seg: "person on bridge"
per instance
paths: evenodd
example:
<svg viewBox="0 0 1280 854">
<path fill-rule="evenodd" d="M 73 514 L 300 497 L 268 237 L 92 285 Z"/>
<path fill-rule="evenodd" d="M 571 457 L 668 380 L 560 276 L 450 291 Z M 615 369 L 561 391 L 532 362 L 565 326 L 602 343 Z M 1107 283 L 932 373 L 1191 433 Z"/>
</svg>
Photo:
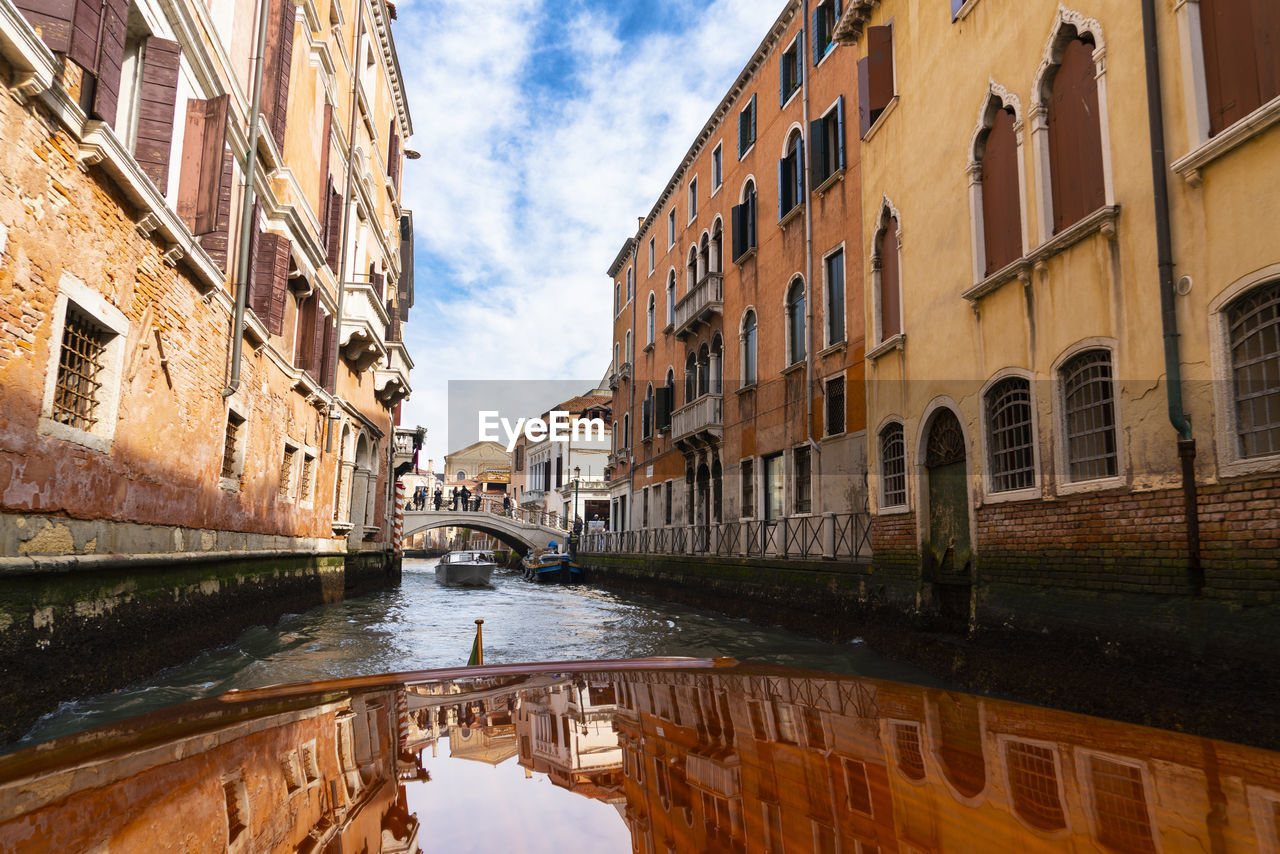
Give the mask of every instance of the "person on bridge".
<svg viewBox="0 0 1280 854">
<path fill-rule="evenodd" d="M 512 504 L 510 495 L 505 495 L 503 501 L 503 509 L 504 515 L 511 515 Z"/>
<path fill-rule="evenodd" d="M 471 496 L 469 489 L 464 485 L 459 493 L 459 497 L 461 500 L 461 509 L 464 513 L 470 509 L 469 503 Z"/>
<path fill-rule="evenodd" d="M 433 499 L 434 501 L 434 508 L 437 512 L 440 510 L 443 502 L 443 497 L 442 488 L 438 487 L 435 490 Z"/>
<path fill-rule="evenodd" d="M 451 511 L 458 511 L 458 504 L 459 494 L 458 487 L 454 486 L 452 490 L 451 499 Z"/>
</svg>

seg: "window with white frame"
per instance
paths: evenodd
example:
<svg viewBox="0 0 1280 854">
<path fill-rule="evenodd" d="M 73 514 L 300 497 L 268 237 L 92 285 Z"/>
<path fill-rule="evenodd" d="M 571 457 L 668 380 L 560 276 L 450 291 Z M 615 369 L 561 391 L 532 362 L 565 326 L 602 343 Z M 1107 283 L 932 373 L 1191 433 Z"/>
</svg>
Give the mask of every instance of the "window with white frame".
<svg viewBox="0 0 1280 854">
<path fill-rule="evenodd" d="M 1228 304 L 1225 311 L 1231 362 L 1231 388 L 1235 413 L 1236 451 L 1242 459 L 1280 454 L 1280 279 L 1253 289 Z"/>
<path fill-rule="evenodd" d="M 624 337 L 625 345 L 625 359 L 627 363 L 633 362 L 632 334 L 631 330 L 627 330 Z"/>
<path fill-rule="evenodd" d="M 738 115 L 738 157 L 740 161 L 754 145 L 756 138 L 756 96 L 754 93 Z"/>
<path fill-rule="evenodd" d="M 220 470 L 220 482 L 222 487 L 234 491 L 239 491 L 247 442 L 247 419 L 236 410 L 228 408 L 224 431 L 224 445 Z"/>
<path fill-rule="evenodd" d="M 298 469 L 297 461 L 300 455 L 299 447 L 286 441 L 284 445 L 279 473 L 278 492 L 278 498 L 283 501 L 291 501 L 295 494 L 295 473 Z"/>
<path fill-rule="evenodd" d="M 713 193 L 721 187 L 723 183 L 722 143 L 717 143 L 712 153 L 711 164 L 712 188 Z"/>
<path fill-rule="evenodd" d="M 50 341 L 59 343 L 50 349 L 39 429 L 41 434 L 83 445 L 104 452 L 108 451 L 115 435 L 126 341 L 129 325 L 123 313 L 72 275 L 64 273 L 59 284 L 59 293 L 54 305 L 54 322 Z"/>
<path fill-rule="evenodd" d="M 904 507 L 907 502 L 905 441 L 903 425 L 897 422 L 886 425 L 881 431 L 879 437 L 879 449 L 881 484 L 881 509 Z"/>
<path fill-rule="evenodd" d="M 793 467 L 794 499 L 794 509 L 797 514 L 806 514 L 812 511 L 811 468 L 811 460 L 810 449 L 808 445 L 802 445 L 795 448 L 792 453 Z"/>
<path fill-rule="evenodd" d="M 1200 33 L 1203 50 L 1210 136 L 1216 135 L 1280 95 L 1280 65 L 1277 61 L 1277 53 L 1280 49 L 1280 7 L 1272 0 L 1200 0 Z"/>
<path fill-rule="evenodd" d="M 628 267 L 626 274 L 626 299 L 628 303 L 633 299 L 634 293 L 634 275 L 632 267 Z"/>
<path fill-rule="evenodd" d="M 753 386 L 757 380 L 757 322 L 755 312 L 749 309 L 745 314 L 742 323 L 741 339 L 742 343 L 742 367 L 743 371 L 742 382 L 744 387 Z"/>
<path fill-rule="evenodd" d="M 1110 351 L 1102 348 L 1084 350 L 1065 362 L 1059 370 L 1062 394 L 1066 460 L 1069 479 L 1074 482 L 1113 477 L 1118 474 L 1118 442 L 1116 429 L 1114 384 Z"/>
<path fill-rule="evenodd" d="M 833 436 L 844 434 L 846 427 L 845 378 L 842 374 L 827 380 L 824 385 L 825 436 Z"/>
<path fill-rule="evenodd" d="M 780 56 L 780 106 L 784 106 L 801 87 L 804 72 L 801 51 L 803 28 L 796 37 Z"/>
<path fill-rule="evenodd" d="M 814 187 L 819 188 L 845 168 L 844 121 L 844 98 L 842 94 L 833 106 L 818 119 L 812 122 L 810 136 L 812 180 Z"/>
<path fill-rule="evenodd" d="M 845 275 L 843 250 L 838 250 L 826 256 L 824 263 L 826 302 L 826 345 L 831 346 L 844 341 L 846 337 L 845 322 L 846 307 L 845 302 Z"/>
<path fill-rule="evenodd" d="M 676 290 L 676 275 L 673 268 L 669 273 L 666 288 L 666 325 L 669 327 L 674 324 L 675 314 Z"/>
<path fill-rule="evenodd" d="M 1027 379 L 1020 377 L 1008 377 L 994 384 L 985 394 L 985 407 L 989 464 L 992 493 L 1032 488 L 1035 484 L 1034 445 L 1030 384 Z"/>
<path fill-rule="evenodd" d="M 299 480 L 299 499 L 302 504 L 308 504 L 314 501 L 317 463 L 316 455 L 309 451 L 303 451 L 302 467 Z"/>
<path fill-rule="evenodd" d="M 651 276 L 655 270 L 656 256 L 655 237 L 651 236 L 648 242 L 648 272 Z"/>
<path fill-rule="evenodd" d="M 615 317 L 621 312 L 623 305 L 622 298 L 621 281 L 615 283 L 615 301 L 614 305 Z"/>
<path fill-rule="evenodd" d="M 797 129 L 789 137 L 785 151 L 778 164 L 778 218 L 780 221 L 804 202 L 804 169 L 803 138 L 801 132 Z"/>
<path fill-rule="evenodd" d="M 806 334 L 805 297 L 803 281 L 796 277 L 788 290 L 786 302 L 787 340 L 788 365 L 793 365 L 804 361 L 806 354 Z"/>
<path fill-rule="evenodd" d="M 741 502 L 740 517 L 745 518 L 754 518 L 755 512 L 754 467 L 754 461 L 751 457 L 740 461 L 741 495 Z"/>
<path fill-rule="evenodd" d="M 695 220 L 697 213 L 698 198 L 697 185 L 697 176 L 690 179 L 688 186 L 688 220 L 691 224 Z"/>
<path fill-rule="evenodd" d="M 1132 854 L 1155 854 L 1156 850 L 1150 816 L 1150 810 L 1141 767 L 1093 754 L 1087 757 L 1091 782 L 1091 790 L 1098 840 L 1107 850 Z"/>
<path fill-rule="evenodd" d="M 668 250 L 675 245 L 676 233 L 676 212 L 674 207 L 668 212 Z"/>
<path fill-rule="evenodd" d="M 835 49 L 834 31 L 841 14 L 841 0 L 824 0 L 815 5 L 812 14 L 813 22 L 811 38 L 813 46 L 813 54 L 812 61 L 815 66 L 821 62 L 822 58 Z"/>
<path fill-rule="evenodd" d="M 1066 826 L 1055 752 L 1049 747 L 1031 743 L 1011 740 L 1005 744 L 1005 757 L 1009 783 L 1015 813 L 1031 826 L 1044 831 L 1060 830 Z"/>
</svg>

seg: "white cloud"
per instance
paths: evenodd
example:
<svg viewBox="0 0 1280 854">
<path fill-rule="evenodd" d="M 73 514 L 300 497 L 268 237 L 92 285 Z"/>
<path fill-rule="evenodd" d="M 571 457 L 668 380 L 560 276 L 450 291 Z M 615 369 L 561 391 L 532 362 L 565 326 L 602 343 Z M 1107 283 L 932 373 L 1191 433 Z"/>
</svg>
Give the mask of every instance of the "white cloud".
<svg viewBox="0 0 1280 854">
<path fill-rule="evenodd" d="M 428 456 L 440 461 L 444 454 L 446 386 L 448 379 L 599 379 L 610 359 L 612 287 L 604 272 L 626 239 L 635 233 L 636 217 L 647 214 L 695 136 L 782 8 L 782 0 L 722 0 L 685 4 L 689 26 L 676 33 L 652 33 L 630 41 L 619 35 L 617 23 L 599 10 L 550 0 L 448 0 L 400 4 L 396 38 L 416 132 L 409 145 L 423 155 L 405 168 L 405 202 L 414 211 L 420 257 L 424 247 L 445 278 L 417 268 L 416 304 L 405 332 L 415 361 L 413 397 L 405 405 L 403 423 L 428 426 Z M 571 61 L 561 86 L 534 85 L 550 61 L 561 63 L 567 50 Z M 450 450 L 475 437 L 449 437 Z"/>
</svg>

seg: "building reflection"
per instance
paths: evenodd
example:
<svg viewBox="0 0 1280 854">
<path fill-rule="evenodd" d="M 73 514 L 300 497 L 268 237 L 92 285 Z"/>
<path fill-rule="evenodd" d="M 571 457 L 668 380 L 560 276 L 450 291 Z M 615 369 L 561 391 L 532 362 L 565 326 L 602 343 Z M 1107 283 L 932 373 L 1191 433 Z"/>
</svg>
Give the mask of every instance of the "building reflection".
<svg viewBox="0 0 1280 854">
<path fill-rule="evenodd" d="M 722 669 L 546 672 L 345 688 L 269 689 L 198 703 L 0 758 L 0 848 L 7 851 L 188 849 L 242 852 L 419 852 L 420 820 L 407 804 L 433 810 L 429 823 L 460 819 L 448 806 L 457 795 L 431 782 L 424 756 L 485 763 L 503 780 L 542 775 L 562 790 L 612 806 L 627 825 L 633 852 L 898 852 L 1073 851 L 1077 852 L 1280 851 L 1280 754 L 980 697 L 887 682 L 740 666 Z M 536 827 L 555 815 L 528 815 L 517 850 L 537 850 Z M 520 811 L 520 797 L 505 797 L 502 809 Z"/>
</svg>

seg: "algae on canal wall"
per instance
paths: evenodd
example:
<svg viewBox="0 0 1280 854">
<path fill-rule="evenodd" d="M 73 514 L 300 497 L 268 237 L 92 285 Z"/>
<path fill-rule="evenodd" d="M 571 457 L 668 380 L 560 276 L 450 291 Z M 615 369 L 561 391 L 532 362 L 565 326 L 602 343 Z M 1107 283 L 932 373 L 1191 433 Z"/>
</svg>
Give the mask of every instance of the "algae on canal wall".
<svg viewBox="0 0 1280 854">
<path fill-rule="evenodd" d="M 118 688 L 165 667 L 185 661 L 205 649 L 230 642 L 249 625 L 273 625 L 281 615 L 371 592 L 399 582 L 400 559 L 387 552 L 278 552 L 157 555 L 152 559 L 101 556 L 95 560 L 53 559 L 24 571 L 8 568 L 0 577 L 0 703 L 8 711 L 0 721 L 0 744 L 16 739 L 39 717 L 65 700 Z"/>
</svg>

